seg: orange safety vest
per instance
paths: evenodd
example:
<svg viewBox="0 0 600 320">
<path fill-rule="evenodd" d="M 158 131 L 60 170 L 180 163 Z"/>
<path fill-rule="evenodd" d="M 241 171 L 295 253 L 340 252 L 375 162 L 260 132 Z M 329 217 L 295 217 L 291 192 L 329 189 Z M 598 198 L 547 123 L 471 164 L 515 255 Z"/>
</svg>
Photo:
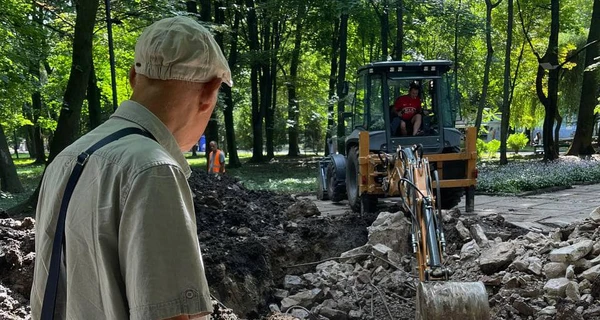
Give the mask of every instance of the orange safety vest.
<svg viewBox="0 0 600 320">
<path fill-rule="evenodd" d="M 221 172 L 220 171 L 221 166 L 223 166 L 223 172 L 225 172 L 225 170 L 224 163 L 221 163 L 220 156 L 220 155 L 222 151 L 218 149 L 216 151 L 211 151 L 209 155 L 209 160 L 214 159 L 213 161 L 212 172 L 217 173 Z M 214 158 L 213 158 L 213 154 L 214 154 Z M 210 168 L 209 171 L 210 173 Z"/>
</svg>

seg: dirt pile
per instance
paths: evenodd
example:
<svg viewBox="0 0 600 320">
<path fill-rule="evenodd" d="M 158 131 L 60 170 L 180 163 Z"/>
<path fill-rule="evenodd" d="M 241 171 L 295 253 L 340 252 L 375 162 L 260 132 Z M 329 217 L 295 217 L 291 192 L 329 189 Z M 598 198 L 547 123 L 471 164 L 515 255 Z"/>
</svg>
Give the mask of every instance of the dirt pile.
<svg viewBox="0 0 600 320">
<path fill-rule="evenodd" d="M 30 217 L 23 220 L 5 219 L 0 219 L 0 319 L 12 319 L 19 320 L 28 318 L 30 313 L 29 302 L 30 291 L 33 278 L 33 273 L 35 254 L 34 229 L 34 221 Z"/>
</svg>

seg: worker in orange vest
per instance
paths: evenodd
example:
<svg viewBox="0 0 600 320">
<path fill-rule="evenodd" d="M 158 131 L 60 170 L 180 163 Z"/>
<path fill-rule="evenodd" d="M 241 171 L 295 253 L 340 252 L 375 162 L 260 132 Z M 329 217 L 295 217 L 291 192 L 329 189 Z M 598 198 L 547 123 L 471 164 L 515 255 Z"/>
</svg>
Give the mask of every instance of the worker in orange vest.
<svg viewBox="0 0 600 320">
<path fill-rule="evenodd" d="M 211 150 L 213 150 L 209 153 L 209 157 L 208 172 L 211 173 L 225 173 L 225 156 L 223 152 L 217 148 L 217 145 L 215 141 L 211 141 L 209 145 Z"/>
</svg>

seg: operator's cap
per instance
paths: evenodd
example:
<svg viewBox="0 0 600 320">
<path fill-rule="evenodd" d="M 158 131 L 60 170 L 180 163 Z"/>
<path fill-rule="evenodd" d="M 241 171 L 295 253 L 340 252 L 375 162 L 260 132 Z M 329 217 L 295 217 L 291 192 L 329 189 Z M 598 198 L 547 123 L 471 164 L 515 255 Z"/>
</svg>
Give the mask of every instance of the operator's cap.
<svg viewBox="0 0 600 320">
<path fill-rule="evenodd" d="M 227 85 L 232 86 L 231 71 L 221 49 L 209 31 L 191 18 L 182 16 L 177 16 L 160 20 L 145 29 L 138 39 L 135 49 L 135 72 L 151 79 L 170 80 L 178 80 L 201 83 L 205 83 L 216 77 L 221 78 Z"/>
</svg>

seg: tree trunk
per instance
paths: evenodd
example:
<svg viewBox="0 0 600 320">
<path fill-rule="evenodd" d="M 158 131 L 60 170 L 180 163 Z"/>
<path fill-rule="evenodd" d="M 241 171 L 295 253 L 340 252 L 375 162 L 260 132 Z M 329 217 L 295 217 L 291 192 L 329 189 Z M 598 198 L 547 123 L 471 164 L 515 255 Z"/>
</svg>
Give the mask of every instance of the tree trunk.
<svg viewBox="0 0 600 320">
<path fill-rule="evenodd" d="M 556 125 L 554 129 L 554 137 L 555 149 L 559 151 L 559 140 L 560 128 L 562 124 L 563 120 L 563 119 L 558 110 L 557 109 L 555 116 Z"/>
<path fill-rule="evenodd" d="M 552 135 L 554 120 L 556 119 L 558 94 L 559 76 L 558 50 L 559 20 L 559 0 L 551 0 L 551 27 L 548 46 L 547 50 L 542 60 L 556 67 L 549 70 L 548 87 L 548 96 L 543 103 L 546 111 L 544 123 L 543 141 L 544 143 L 544 160 L 553 160 L 558 158 L 559 153 Z M 538 69 L 538 76 L 540 72 L 541 65 Z M 538 89 L 538 97 L 540 93 Z M 536 88 L 539 86 L 536 83 Z"/>
<path fill-rule="evenodd" d="M 507 151 L 507 142 L 510 117 L 510 105 L 509 101 L 510 97 L 511 71 L 511 60 L 512 44 L 513 22 L 514 19 L 513 0 L 508 0 L 508 14 L 507 35 L 505 55 L 504 83 L 503 90 L 502 118 L 501 121 L 501 131 L 500 164 L 507 164 L 508 162 L 506 153 Z"/>
<path fill-rule="evenodd" d="M 4 133 L 2 125 L 0 123 L 0 190 L 7 192 L 15 193 L 19 193 L 25 191 L 20 181 L 13 161 L 10 152 L 5 133 Z"/>
<path fill-rule="evenodd" d="M 598 102 L 596 97 L 600 86 L 600 70 L 592 71 L 584 71 L 578 116 L 577 126 L 573 141 L 567 153 L 569 155 L 587 155 L 595 153 L 592 143 L 592 138 L 594 126 L 594 109 Z M 591 22 L 588 36 L 587 43 L 600 40 L 600 0 L 595 0 L 593 9 Z M 595 62 L 594 58 L 600 56 L 600 42 L 598 42 L 586 48 L 585 65 L 586 68 Z"/>
<path fill-rule="evenodd" d="M 200 18 L 202 21 L 209 22 L 211 21 L 211 1 L 209 0 L 200 0 L 200 5 L 201 9 L 200 14 Z"/>
<path fill-rule="evenodd" d="M 344 117 L 345 107 L 345 96 L 343 93 L 346 71 L 347 47 L 347 43 L 348 23 L 349 15 L 346 8 L 342 14 L 340 21 L 340 29 L 339 42 L 340 54 L 338 78 L 337 93 L 339 98 L 338 105 L 338 117 L 337 131 L 338 153 L 345 154 L 344 138 L 345 134 L 345 121 Z"/>
<path fill-rule="evenodd" d="M 89 122 L 90 130 L 94 129 L 101 124 L 101 112 L 102 114 L 101 105 L 101 97 L 100 90 L 97 84 L 97 80 L 94 65 L 92 60 L 91 66 L 91 70 L 89 76 L 87 91 L 87 95 L 89 115 Z"/>
<path fill-rule="evenodd" d="M 259 75 L 261 67 L 259 60 L 255 57 L 251 59 L 251 75 L 250 73 L 252 116 L 253 146 L 253 154 L 250 160 L 252 162 L 260 162 L 264 161 L 263 150 L 263 123 L 264 113 L 261 111 L 261 107 L 259 93 Z M 258 25 L 256 12 L 254 4 L 254 0 L 246 0 L 246 6 L 248 10 L 247 15 L 247 23 L 250 54 L 256 56 L 259 52 Z"/>
<path fill-rule="evenodd" d="M 404 10 L 403 5 L 403 0 L 397 0 L 396 12 L 397 24 L 397 34 L 395 48 L 395 59 L 399 61 L 403 60 L 403 38 L 404 34 L 403 23 Z"/>
<path fill-rule="evenodd" d="M 297 157 L 300 153 L 298 143 L 299 107 L 298 100 L 296 94 L 296 89 L 298 68 L 300 61 L 300 55 L 302 40 L 302 33 L 303 31 L 302 24 L 304 13 L 304 4 L 300 4 L 298 7 L 298 16 L 296 26 L 294 48 L 292 54 L 290 66 L 290 78 L 287 82 L 288 96 L 288 129 L 289 147 L 288 156 L 293 157 Z"/>
<path fill-rule="evenodd" d="M 92 47 L 93 31 L 95 19 L 99 4 L 99 0 L 80 0 L 75 2 L 77 14 L 76 18 L 73 45 L 73 53 L 71 70 L 57 126 L 50 148 L 49 163 L 66 147 L 77 139 L 80 128 L 80 117 L 82 104 L 85 97 L 92 58 Z"/>
<path fill-rule="evenodd" d="M 335 124 L 335 100 L 334 98 L 335 94 L 337 67 L 339 43 L 337 36 L 339 31 L 340 19 L 335 19 L 333 26 L 330 69 L 328 98 L 327 127 L 326 137 L 325 144 L 325 151 L 324 155 L 327 156 L 330 154 L 330 145 L 332 145 L 331 139 L 333 135 L 333 132 Z"/>
<path fill-rule="evenodd" d="M 232 92 L 231 88 L 226 85 L 222 86 L 224 95 L 225 104 L 224 111 L 223 109 L 226 135 L 226 141 L 228 153 L 228 167 L 235 168 L 242 166 L 237 151 L 237 146 L 235 138 L 235 130 L 233 116 L 234 104 Z M 233 74 L 235 67 L 236 69 L 238 50 L 238 37 L 240 18 L 240 11 L 236 9 L 232 31 L 228 62 L 232 73 Z M 238 4 L 241 8 L 242 3 L 238 0 Z M 219 18 L 219 24 L 224 22 Z"/>
<path fill-rule="evenodd" d="M 389 21 L 389 9 L 388 0 L 383 0 L 382 3 L 383 8 L 381 18 L 381 30 L 382 52 L 382 57 L 384 61 L 387 59 L 388 53 L 388 43 Z"/>
<path fill-rule="evenodd" d="M 267 159 L 269 160 L 274 158 L 273 124 L 274 120 L 271 116 L 272 87 L 271 56 L 266 54 L 272 51 L 271 30 L 270 19 L 263 18 L 262 30 L 263 48 L 262 52 L 266 57 L 260 60 L 261 67 L 260 86 L 261 93 L 260 96 L 260 111 L 265 121 L 265 128 Z"/>
<path fill-rule="evenodd" d="M 487 46 L 486 60 L 484 70 L 484 75 L 483 82 L 482 91 L 477 111 L 475 126 L 478 134 L 482 123 L 483 110 L 487 104 L 487 94 L 489 83 L 489 75 L 494 51 L 492 45 L 492 41 L 491 36 L 492 28 L 491 24 L 492 20 L 492 12 L 493 6 L 490 0 L 485 0 L 486 6 L 486 48 Z"/>
</svg>

